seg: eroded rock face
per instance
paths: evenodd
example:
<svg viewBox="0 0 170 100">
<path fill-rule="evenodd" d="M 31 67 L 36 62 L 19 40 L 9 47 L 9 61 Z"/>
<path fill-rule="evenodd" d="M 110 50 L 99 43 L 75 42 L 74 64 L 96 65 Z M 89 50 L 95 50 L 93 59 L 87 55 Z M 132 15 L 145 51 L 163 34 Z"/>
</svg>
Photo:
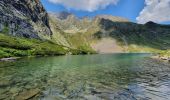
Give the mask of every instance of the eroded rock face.
<svg viewBox="0 0 170 100">
<path fill-rule="evenodd" d="M 20 36 L 28 38 L 39 38 L 43 35 L 51 36 L 52 34 L 51 30 L 50 29 L 48 19 L 48 15 L 44 8 L 39 0 L 1 0 L 0 3 L 0 32 L 5 31 L 15 36 Z"/>
</svg>

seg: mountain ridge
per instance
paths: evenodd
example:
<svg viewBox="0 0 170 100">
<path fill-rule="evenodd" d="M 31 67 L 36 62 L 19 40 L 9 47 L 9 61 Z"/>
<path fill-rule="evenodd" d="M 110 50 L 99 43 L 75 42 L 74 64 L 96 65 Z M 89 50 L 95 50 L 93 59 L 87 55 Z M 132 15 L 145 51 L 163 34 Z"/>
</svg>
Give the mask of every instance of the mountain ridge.
<svg viewBox="0 0 170 100">
<path fill-rule="evenodd" d="M 169 42 L 170 36 L 170 29 L 169 27 L 170 25 L 163 25 L 152 22 L 150 22 L 143 24 L 138 24 L 130 21 L 124 18 L 112 16 L 110 15 L 103 15 L 97 16 L 92 19 L 90 19 L 86 18 L 85 21 L 88 22 L 87 25 L 83 23 L 80 23 L 85 19 L 77 18 L 76 17 L 76 16 L 72 14 L 71 15 L 72 17 L 73 15 L 75 19 L 71 20 L 63 19 L 66 20 L 65 24 L 63 20 L 58 20 L 55 22 L 62 23 L 58 25 L 68 26 L 64 28 L 60 27 L 60 31 L 61 30 L 66 33 L 72 34 L 80 34 L 85 37 L 85 38 L 89 43 L 94 45 L 94 43 L 92 42 L 96 41 L 100 42 L 100 39 L 105 38 L 111 38 L 116 39 L 117 43 L 117 45 L 121 45 L 125 52 L 163 52 L 160 50 L 165 50 L 166 53 L 170 48 L 170 40 Z M 70 33 L 66 31 L 70 26 L 74 31 L 69 30 L 67 31 L 72 31 Z M 74 22 L 76 23 L 72 23 L 72 21 Z M 82 31 L 82 29 L 84 30 L 86 31 Z"/>
</svg>

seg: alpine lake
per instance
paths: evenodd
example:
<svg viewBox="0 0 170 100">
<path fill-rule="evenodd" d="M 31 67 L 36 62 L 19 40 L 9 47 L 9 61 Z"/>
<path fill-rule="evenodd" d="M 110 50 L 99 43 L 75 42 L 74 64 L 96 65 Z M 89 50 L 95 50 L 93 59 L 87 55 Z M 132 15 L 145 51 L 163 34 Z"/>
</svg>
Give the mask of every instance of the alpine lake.
<svg viewBox="0 0 170 100">
<path fill-rule="evenodd" d="M 23 58 L 16 61 L 6 62 L 0 62 L 0 100 L 170 100 L 170 63 L 160 61 L 155 59 L 151 59 L 152 54 L 138 53 L 121 53 L 119 54 L 106 54 L 84 55 L 69 55 L 65 56 L 45 57 L 41 57 Z"/>
</svg>

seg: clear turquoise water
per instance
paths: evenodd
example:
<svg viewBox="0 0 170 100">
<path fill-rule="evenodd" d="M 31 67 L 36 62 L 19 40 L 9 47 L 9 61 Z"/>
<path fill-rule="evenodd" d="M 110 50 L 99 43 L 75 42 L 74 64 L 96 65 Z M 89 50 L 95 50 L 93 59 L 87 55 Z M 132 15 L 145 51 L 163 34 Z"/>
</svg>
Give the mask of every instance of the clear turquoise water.
<svg viewBox="0 0 170 100">
<path fill-rule="evenodd" d="M 31 90 L 33 91 L 37 89 L 41 91 L 34 96 L 30 98 L 36 100 L 42 99 L 40 100 L 129 100 L 134 100 L 138 99 L 145 100 L 159 100 L 168 100 L 170 97 L 170 92 L 169 69 L 169 65 L 152 61 L 147 57 L 150 57 L 150 54 L 102 54 L 98 55 L 88 55 L 68 56 L 48 57 L 30 58 L 26 58 L 19 60 L 15 62 L 0 62 L 0 99 L 15 99 L 19 96 L 23 95 L 23 93 L 31 94 L 27 91 Z M 159 78 L 162 73 L 166 77 L 164 80 L 158 80 L 158 76 Z M 155 68 L 160 66 L 161 67 L 165 66 L 166 70 L 162 70 Z"/>
</svg>

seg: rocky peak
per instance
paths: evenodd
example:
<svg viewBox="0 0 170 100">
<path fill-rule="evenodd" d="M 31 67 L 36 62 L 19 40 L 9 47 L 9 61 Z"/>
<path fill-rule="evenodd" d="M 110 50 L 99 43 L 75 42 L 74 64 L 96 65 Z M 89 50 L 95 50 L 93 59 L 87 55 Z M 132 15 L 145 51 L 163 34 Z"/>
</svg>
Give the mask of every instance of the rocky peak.
<svg viewBox="0 0 170 100">
<path fill-rule="evenodd" d="M 160 25 L 152 21 L 150 21 L 145 24 L 147 27 L 153 28 L 158 26 Z"/>
<path fill-rule="evenodd" d="M 70 16 L 75 16 L 73 14 L 65 11 L 61 11 L 63 12 L 54 13 L 54 12 L 49 13 L 50 15 L 57 18 L 61 20 L 65 20 Z"/>
<path fill-rule="evenodd" d="M 103 19 L 110 20 L 114 22 L 129 22 L 129 20 L 124 18 L 110 15 L 99 15 L 94 18 L 96 19 Z"/>
</svg>

